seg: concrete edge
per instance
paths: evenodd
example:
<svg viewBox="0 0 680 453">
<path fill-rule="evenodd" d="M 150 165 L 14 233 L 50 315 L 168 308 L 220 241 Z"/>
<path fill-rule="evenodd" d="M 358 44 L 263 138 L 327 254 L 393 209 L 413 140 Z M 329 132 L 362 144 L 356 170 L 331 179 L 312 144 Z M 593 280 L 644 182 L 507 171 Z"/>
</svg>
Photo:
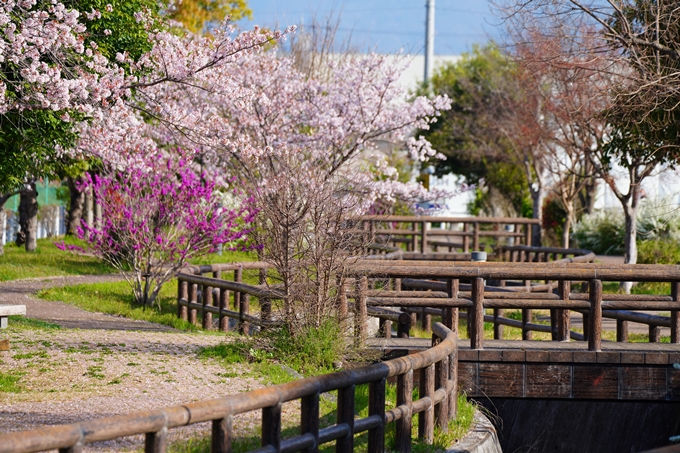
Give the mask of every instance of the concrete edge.
<svg viewBox="0 0 680 453">
<path fill-rule="evenodd" d="M 475 410 L 473 421 L 469 432 L 458 442 L 449 449 L 446 450 L 446 453 L 502 453 L 502 449 L 499 442 L 496 430 L 488 418 L 479 410 Z"/>
</svg>

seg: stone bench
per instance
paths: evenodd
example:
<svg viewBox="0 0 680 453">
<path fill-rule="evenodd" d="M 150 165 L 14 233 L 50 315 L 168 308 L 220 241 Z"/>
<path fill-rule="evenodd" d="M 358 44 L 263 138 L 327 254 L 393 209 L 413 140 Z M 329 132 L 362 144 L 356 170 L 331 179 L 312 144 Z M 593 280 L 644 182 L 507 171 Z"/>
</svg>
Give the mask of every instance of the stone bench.
<svg viewBox="0 0 680 453">
<path fill-rule="evenodd" d="M 14 315 L 26 315 L 26 305 L 0 305 L 0 328 L 7 328 L 8 324 L 8 317 Z"/>
</svg>

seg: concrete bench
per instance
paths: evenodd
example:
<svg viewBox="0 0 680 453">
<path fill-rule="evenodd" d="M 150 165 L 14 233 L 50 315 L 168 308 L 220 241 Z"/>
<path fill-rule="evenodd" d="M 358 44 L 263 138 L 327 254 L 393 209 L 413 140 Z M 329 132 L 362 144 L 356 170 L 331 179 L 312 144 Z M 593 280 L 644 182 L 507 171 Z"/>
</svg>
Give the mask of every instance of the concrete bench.
<svg viewBox="0 0 680 453">
<path fill-rule="evenodd" d="M 26 315 L 26 305 L 0 305 L 0 328 L 7 328 L 8 324 L 8 317 L 12 315 Z"/>
</svg>

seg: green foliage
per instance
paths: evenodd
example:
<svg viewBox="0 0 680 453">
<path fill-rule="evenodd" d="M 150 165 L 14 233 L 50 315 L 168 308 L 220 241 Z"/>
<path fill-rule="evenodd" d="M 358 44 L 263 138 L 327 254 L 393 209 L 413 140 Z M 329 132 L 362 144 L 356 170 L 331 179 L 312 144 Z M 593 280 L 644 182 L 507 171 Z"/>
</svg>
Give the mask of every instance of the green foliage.
<svg viewBox="0 0 680 453">
<path fill-rule="evenodd" d="M 526 215 L 530 197 L 522 162 L 514 160 L 511 145 L 495 128 L 495 123 L 500 116 L 496 97 L 505 80 L 514 77 L 515 67 L 499 48 L 491 44 L 484 47 L 474 47 L 472 53 L 464 53 L 459 61 L 443 66 L 433 75 L 429 84 L 421 89 L 420 93 L 447 94 L 452 100 L 452 108 L 444 113 L 429 129 L 417 132 L 430 141 L 434 148 L 446 156 L 446 161 L 435 161 L 435 174 L 439 176 L 450 173 L 460 175 L 467 184 L 485 186 L 484 190 L 478 192 L 476 202 L 468 207 L 471 213 L 491 212 L 490 207 L 502 200 L 518 214 Z"/>
<path fill-rule="evenodd" d="M 56 112 L 48 110 L 38 111 L 10 112 L 0 115 L 0 193 L 9 193 L 21 187 L 27 174 L 33 177 L 49 176 L 55 174 L 60 164 L 60 160 L 55 158 L 55 147 L 59 146 L 65 149 L 71 148 L 75 143 L 77 135 L 72 129 L 73 123 L 64 122 L 60 118 L 63 112 Z M 76 120 L 83 116 L 71 111 L 71 116 Z"/>
<path fill-rule="evenodd" d="M 71 275 L 91 275 L 111 273 L 115 270 L 94 257 L 79 254 L 75 254 L 58 249 L 53 243 L 54 239 L 40 239 L 38 243 L 38 250 L 28 253 L 12 243 L 5 244 L 4 255 L 0 256 L 0 281 L 12 280 L 24 278 L 30 278 Z M 75 245 L 82 246 L 83 242 L 73 238 L 66 238 L 65 243 Z"/>
<path fill-rule="evenodd" d="M 274 357 L 282 361 L 304 375 L 314 375 L 334 371 L 334 363 L 341 361 L 346 352 L 346 340 L 336 319 L 327 319 L 318 327 L 309 325 L 302 328 L 300 332 L 293 333 L 286 327 L 269 332 L 268 335 Z"/>
<path fill-rule="evenodd" d="M 643 264 L 680 264 L 680 244 L 676 241 L 668 239 L 656 239 L 658 240 L 638 241 L 638 263 Z"/>
<path fill-rule="evenodd" d="M 584 215 L 580 221 L 574 226 L 572 237 L 578 242 L 578 247 L 592 251 L 598 254 L 618 255 L 623 253 L 624 240 L 625 234 L 623 218 L 623 213 L 618 210 L 610 210 L 606 211 L 598 211 L 590 215 Z"/>
<path fill-rule="evenodd" d="M 161 3 L 156 0 L 80 0 L 73 3 L 74 8 L 82 12 L 88 12 L 94 9 L 101 12 L 101 17 L 88 21 L 84 15 L 81 19 L 87 27 L 89 38 L 97 43 L 99 51 L 110 60 L 115 61 L 116 53 L 126 52 L 135 61 L 151 49 L 152 45 L 149 39 L 149 29 L 157 29 L 163 27 L 160 14 Z M 148 30 L 143 20 L 138 22 L 134 15 L 139 12 L 144 12 L 152 21 Z M 111 5 L 111 11 L 107 10 L 107 5 Z"/>
<path fill-rule="evenodd" d="M 584 215 L 574 227 L 572 238 L 577 241 L 579 247 L 591 250 L 599 254 L 623 254 L 625 228 L 623 212 L 618 209 L 611 209 L 598 211 L 590 215 Z M 659 199 L 646 199 L 640 204 L 637 219 L 637 227 L 638 247 L 648 241 L 666 241 L 667 244 L 671 245 L 680 241 L 680 211 L 669 197 Z M 652 255 L 655 245 L 643 246 Z M 669 250 L 669 259 L 675 252 Z M 642 258 L 640 254 L 639 263 Z M 650 260 L 655 259 L 650 256 Z"/>
</svg>

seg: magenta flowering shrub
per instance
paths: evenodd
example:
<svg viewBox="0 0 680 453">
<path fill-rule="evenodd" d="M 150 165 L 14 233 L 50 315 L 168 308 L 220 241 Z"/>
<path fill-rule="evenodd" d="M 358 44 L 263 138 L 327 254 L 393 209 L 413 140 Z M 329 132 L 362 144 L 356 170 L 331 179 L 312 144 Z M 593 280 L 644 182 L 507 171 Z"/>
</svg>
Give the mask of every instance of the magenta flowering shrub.
<svg viewBox="0 0 680 453">
<path fill-rule="evenodd" d="M 146 305 L 153 305 L 162 286 L 192 257 L 216 251 L 221 244 L 230 249 L 246 249 L 245 242 L 256 213 L 250 198 L 244 198 L 235 209 L 223 206 L 224 194 L 209 175 L 196 173 L 186 160 L 164 159 L 159 155 L 149 161 L 149 168 L 126 170 L 106 176 L 90 178 L 85 184 L 91 185 L 102 208 L 102 219 L 99 227 L 89 227 L 84 222 L 77 234 L 88 241 L 93 252 L 119 270 L 130 284 L 137 302 Z"/>
</svg>

